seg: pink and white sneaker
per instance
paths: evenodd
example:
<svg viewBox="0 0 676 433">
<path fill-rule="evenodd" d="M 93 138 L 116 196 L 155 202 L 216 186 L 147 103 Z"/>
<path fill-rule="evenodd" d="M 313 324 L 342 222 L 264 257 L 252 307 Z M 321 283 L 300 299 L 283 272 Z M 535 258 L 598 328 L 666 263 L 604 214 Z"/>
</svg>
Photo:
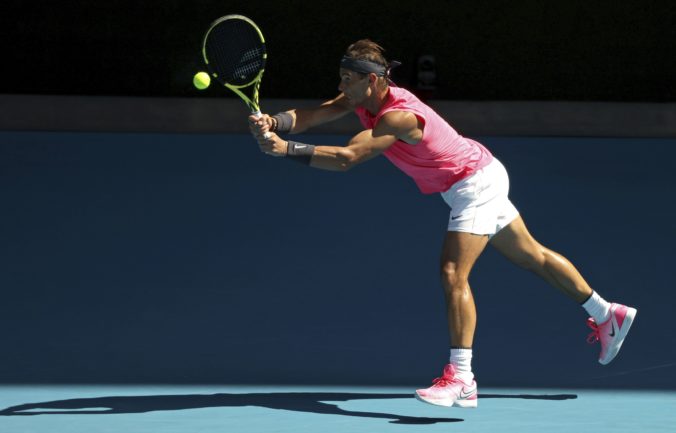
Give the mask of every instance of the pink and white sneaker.
<svg viewBox="0 0 676 433">
<path fill-rule="evenodd" d="M 593 318 L 587 318 L 587 324 L 592 330 L 587 339 L 588 343 L 592 344 L 599 341 L 601 345 L 601 350 L 599 359 L 599 363 L 605 365 L 611 362 L 617 355 L 632 324 L 637 311 L 636 309 L 619 304 L 612 303 L 610 310 L 610 318 L 601 324 L 596 324 Z"/>
<path fill-rule="evenodd" d="M 445 366 L 442 377 L 433 379 L 433 384 L 430 388 L 416 390 L 415 395 L 416 399 L 429 404 L 448 407 L 476 408 L 478 401 L 477 383 L 474 379 L 471 383 L 466 383 L 455 377 L 456 373 L 455 366 L 449 364 Z"/>
</svg>

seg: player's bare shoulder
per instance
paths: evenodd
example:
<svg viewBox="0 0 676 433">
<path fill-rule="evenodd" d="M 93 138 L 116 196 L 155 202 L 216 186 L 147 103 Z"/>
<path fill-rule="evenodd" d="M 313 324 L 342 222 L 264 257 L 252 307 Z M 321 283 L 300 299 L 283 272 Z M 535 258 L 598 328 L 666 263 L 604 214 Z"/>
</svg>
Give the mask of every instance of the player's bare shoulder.
<svg viewBox="0 0 676 433">
<path fill-rule="evenodd" d="M 407 111 L 391 111 L 384 114 L 380 119 L 376 128 L 386 131 L 394 135 L 399 139 L 410 144 L 417 144 L 422 138 L 423 134 L 424 124 L 414 113 Z"/>
</svg>

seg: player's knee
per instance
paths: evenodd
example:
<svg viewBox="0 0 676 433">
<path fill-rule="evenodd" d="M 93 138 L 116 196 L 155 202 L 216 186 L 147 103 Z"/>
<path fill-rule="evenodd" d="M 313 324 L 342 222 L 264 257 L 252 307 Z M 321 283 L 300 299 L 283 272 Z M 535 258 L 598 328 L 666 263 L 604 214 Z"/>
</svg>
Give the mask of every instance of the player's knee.
<svg viewBox="0 0 676 433">
<path fill-rule="evenodd" d="M 444 287 L 446 291 L 466 290 L 468 286 L 468 277 L 462 273 L 458 272 L 456 266 L 453 264 L 444 264 L 441 268 L 441 279 Z"/>
</svg>

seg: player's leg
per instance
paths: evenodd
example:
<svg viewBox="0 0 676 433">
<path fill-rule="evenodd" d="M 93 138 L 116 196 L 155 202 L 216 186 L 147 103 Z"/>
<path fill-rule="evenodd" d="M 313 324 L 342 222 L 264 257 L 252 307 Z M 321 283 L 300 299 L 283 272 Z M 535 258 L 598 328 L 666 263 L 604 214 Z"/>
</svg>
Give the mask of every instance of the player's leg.
<svg viewBox="0 0 676 433">
<path fill-rule="evenodd" d="M 444 242 L 441 258 L 441 277 L 445 295 L 451 350 L 451 358 L 449 364 L 445 366 L 442 376 L 434 380 L 434 384 L 429 388 L 416 390 L 416 398 L 427 403 L 450 407 L 477 407 L 477 387 L 471 368 L 472 348 L 474 333 L 476 326 L 476 309 L 469 282 L 469 276 L 473 266 L 488 242 L 488 236 L 462 232 L 448 231 Z"/>
<path fill-rule="evenodd" d="M 557 288 L 577 302 L 582 303 L 591 296 L 592 290 L 588 284 L 571 262 L 561 255 L 545 247 L 536 241 L 528 231 L 520 215 L 493 237 L 489 243 L 512 262 L 535 273 Z"/>
<path fill-rule="evenodd" d="M 537 274 L 577 302 L 581 304 L 591 317 L 588 322 L 593 331 L 589 338 L 589 342 L 600 341 L 601 345 L 600 363 L 606 364 L 613 360 L 619 351 L 632 324 L 636 313 L 636 309 L 624 305 L 607 302 L 595 292 L 591 288 L 573 264 L 563 256 L 545 247 L 535 240 L 528 231 L 522 218 L 519 216 L 495 235 L 490 242 L 496 249 L 514 263 Z"/>
<path fill-rule="evenodd" d="M 469 282 L 469 276 L 476 261 L 488 242 L 488 236 L 461 232 L 447 232 L 442 251 L 441 260 L 441 279 L 446 301 L 448 323 L 451 347 L 464 348 L 472 348 L 473 338 L 476 325 L 476 310 Z"/>
</svg>

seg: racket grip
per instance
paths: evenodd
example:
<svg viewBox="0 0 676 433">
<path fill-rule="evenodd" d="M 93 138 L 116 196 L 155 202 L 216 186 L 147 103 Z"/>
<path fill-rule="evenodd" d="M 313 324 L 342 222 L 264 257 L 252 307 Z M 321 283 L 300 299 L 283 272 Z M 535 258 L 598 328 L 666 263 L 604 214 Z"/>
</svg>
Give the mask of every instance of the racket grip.
<svg viewBox="0 0 676 433">
<path fill-rule="evenodd" d="M 251 113 L 256 117 L 259 118 L 263 117 L 262 116 L 262 114 L 260 110 L 256 111 Z M 266 132 L 263 137 L 266 139 L 268 139 L 271 137 L 270 133 Z"/>
</svg>

